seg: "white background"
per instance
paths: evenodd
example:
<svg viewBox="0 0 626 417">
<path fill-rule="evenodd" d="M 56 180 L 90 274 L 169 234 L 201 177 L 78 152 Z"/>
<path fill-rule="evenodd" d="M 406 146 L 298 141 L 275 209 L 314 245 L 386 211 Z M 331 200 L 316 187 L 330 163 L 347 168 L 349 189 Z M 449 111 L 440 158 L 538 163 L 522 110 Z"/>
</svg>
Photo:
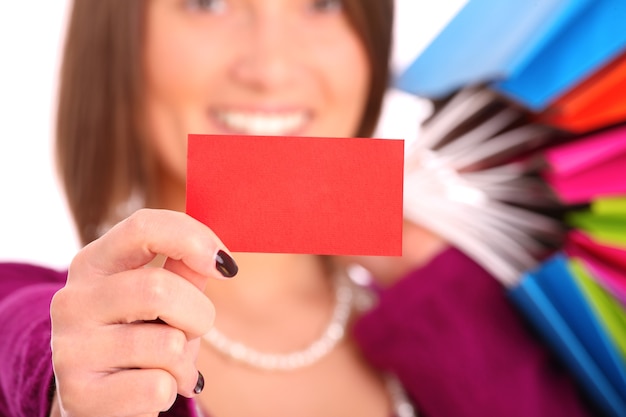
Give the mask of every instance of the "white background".
<svg viewBox="0 0 626 417">
<path fill-rule="evenodd" d="M 66 267 L 78 247 L 77 239 L 55 172 L 52 150 L 58 67 L 70 0 L 37 0 L 33 1 L 4 1 L 0 6 L 0 261 L 30 261 L 54 267 Z M 397 0 L 396 29 L 396 41 L 392 66 L 398 70 L 407 65 L 467 0 L 444 0 L 436 3 L 430 0 Z M 423 103 L 412 97 L 396 92 L 389 95 L 377 136 L 410 139 L 417 136 L 418 122 L 424 110 Z"/>
</svg>

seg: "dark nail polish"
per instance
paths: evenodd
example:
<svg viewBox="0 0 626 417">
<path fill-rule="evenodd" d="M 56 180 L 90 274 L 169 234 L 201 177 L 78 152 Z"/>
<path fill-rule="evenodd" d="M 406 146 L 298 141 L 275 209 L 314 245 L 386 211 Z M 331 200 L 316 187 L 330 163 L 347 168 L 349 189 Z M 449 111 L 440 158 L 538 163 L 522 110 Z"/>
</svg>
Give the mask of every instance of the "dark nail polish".
<svg viewBox="0 0 626 417">
<path fill-rule="evenodd" d="M 236 275 L 238 271 L 238 267 L 234 260 L 227 253 L 220 249 L 215 256 L 216 264 L 216 268 L 225 278 L 230 278 Z"/>
<path fill-rule="evenodd" d="M 196 385 L 194 389 L 194 393 L 196 394 L 200 394 L 203 390 L 205 383 L 204 378 L 201 372 L 199 370 L 198 372 L 198 377 Z"/>
</svg>

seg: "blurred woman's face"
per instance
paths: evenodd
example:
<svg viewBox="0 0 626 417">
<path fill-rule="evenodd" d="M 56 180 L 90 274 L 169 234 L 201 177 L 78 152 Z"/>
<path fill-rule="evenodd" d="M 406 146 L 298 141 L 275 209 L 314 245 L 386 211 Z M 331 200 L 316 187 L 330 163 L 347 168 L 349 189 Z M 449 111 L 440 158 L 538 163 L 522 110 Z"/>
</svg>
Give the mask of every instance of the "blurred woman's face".
<svg viewBox="0 0 626 417">
<path fill-rule="evenodd" d="M 148 134 L 162 167 L 171 177 L 184 181 L 185 173 L 187 133 L 258 135 L 349 136 L 356 133 L 365 105 L 371 76 L 366 51 L 344 14 L 340 0 L 149 0 L 147 6 L 145 48 L 146 106 L 145 121 Z"/>
</svg>

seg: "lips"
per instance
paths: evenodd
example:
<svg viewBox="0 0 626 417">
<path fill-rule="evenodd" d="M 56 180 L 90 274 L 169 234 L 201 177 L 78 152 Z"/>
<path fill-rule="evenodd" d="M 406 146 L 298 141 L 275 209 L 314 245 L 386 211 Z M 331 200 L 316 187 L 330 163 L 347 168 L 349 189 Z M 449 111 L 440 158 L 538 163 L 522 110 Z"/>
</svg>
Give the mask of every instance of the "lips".
<svg viewBox="0 0 626 417">
<path fill-rule="evenodd" d="M 223 110 L 215 112 L 216 119 L 227 129 L 236 133 L 251 135 L 285 135 L 294 134 L 302 130 L 309 119 L 308 113 L 304 111 L 286 111 L 276 112 Z"/>
</svg>

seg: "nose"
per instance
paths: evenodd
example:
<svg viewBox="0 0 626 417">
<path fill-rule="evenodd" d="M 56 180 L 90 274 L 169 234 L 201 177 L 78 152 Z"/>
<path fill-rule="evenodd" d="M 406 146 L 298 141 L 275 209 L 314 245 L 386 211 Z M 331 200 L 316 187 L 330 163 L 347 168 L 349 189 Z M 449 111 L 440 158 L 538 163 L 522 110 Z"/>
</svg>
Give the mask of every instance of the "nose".
<svg viewBox="0 0 626 417">
<path fill-rule="evenodd" d="M 244 47 L 235 61 L 233 68 L 233 75 L 237 81 L 257 90 L 269 90 L 287 86 L 293 81 L 298 66 L 296 54 L 297 38 L 297 28 L 291 28 L 287 19 L 278 13 L 266 12 L 264 13 L 250 13 L 243 28 Z"/>
</svg>

